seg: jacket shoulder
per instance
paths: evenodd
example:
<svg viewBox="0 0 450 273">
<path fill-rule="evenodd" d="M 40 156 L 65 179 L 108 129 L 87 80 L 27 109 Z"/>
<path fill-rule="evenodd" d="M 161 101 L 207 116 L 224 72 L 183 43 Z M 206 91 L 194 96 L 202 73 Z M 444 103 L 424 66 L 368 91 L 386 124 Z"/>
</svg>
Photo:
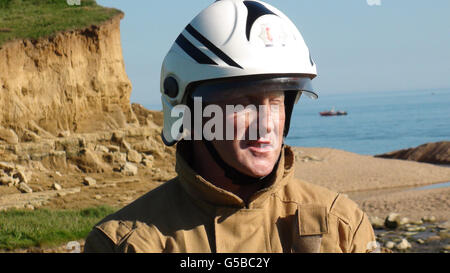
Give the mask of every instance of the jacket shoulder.
<svg viewBox="0 0 450 273">
<path fill-rule="evenodd" d="M 177 177 L 152 190 L 131 203 L 118 211 L 106 217 L 96 224 L 86 239 L 86 244 L 85 248 L 94 252 L 96 247 L 103 245 L 109 245 L 108 250 L 117 248 L 126 241 L 129 242 L 137 239 L 140 237 L 153 238 L 152 242 L 159 242 L 161 237 L 160 230 L 165 228 L 159 225 L 161 217 L 165 215 L 163 211 L 168 208 L 173 206 L 171 203 L 180 198 L 177 198 L 180 188 L 177 182 Z M 147 246 L 146 250 L 152 249 Z M 100 252 L 110 252 L 104 251 L 100 250 Z"/>
<path fill-rule="evenodd" d="M 323 237 L 321 251 L 326 252 L 372 252 L 376 246 L 376 239 L 371 225 L 366 214 L 360 209 L 356 203 L 348 198 L 343 194 L 338 193 L 317 185 L 297 179 L 295 179 L 294 183 L 285 189 L 287 199 L 298 204 L 299 216 L 300 228 L 302 235 L 318 234 L 324 232 L 328 235 Z"/>
<path fill-rule="evenodd" d="M 307 205 L 312 204 L 321 206 L 325 206 L 329 209 L 339 194 L 324 187 L 310 183 L 300 179 L 295 178 L 289 183 L 287 185 L 284 190 L 283 197 L 285 199 L 299 204 L 300 205 Z"/>
<path fill-rule="evenodd" d="M 309 205 L 309 204 L 321 206 L 325 206 L 329 214 L 331 214 L 339 218 L 346 223 L 352 226 L 357 226 L 360 222 L 363 216 L 363 212 L 354 201 L 348 198 L 343 194 L 333 191 L 322 186 L 317 185 L 298 179 L 294 179 L 293 183 L 288 184 L 290 188 L 287 190 L 286 195 L 291 199 L 301 205 Z"/>
</svg>

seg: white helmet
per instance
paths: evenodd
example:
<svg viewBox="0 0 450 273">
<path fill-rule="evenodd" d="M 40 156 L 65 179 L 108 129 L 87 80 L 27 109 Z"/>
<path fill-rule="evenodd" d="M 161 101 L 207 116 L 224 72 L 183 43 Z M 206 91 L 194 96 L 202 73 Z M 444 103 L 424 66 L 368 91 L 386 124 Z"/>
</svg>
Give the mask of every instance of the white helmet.
<svg viewBox="0 0 450 273">
<path fill-rule="evenodd" d="M 317 75 L 316 66 L 300 33 L 296 27 L 282 12 L 268 4 L 260 1 L 223 0 L 215 2 L 204 10 L 192 20 L 178 37 L 164 59 L 161 72 L 161 95 L 164 117 L 164 123 L 162 138 L 166 145 L 172 145 L 180 140 L 171 135 L 172 130 L 181 130 L 172 126 L 180 126 L 176 121 L 180 118 L 171 116 L 172 109 L 177 105 L 186 103 L 186 95 L 202 83 L 216 80 L 247 81 L 260 81 L 269 79 L 280 84 L 280 89 L 299 91 L 293 98 L 292 106 L 299 98 L 302 91 L 314 98 L 318 98 L 310 84 L 311 80 Z M 292 111 L 292 107 L 286 118 L 287 125 L 286 136 Z M 288 85 L 283 87 L 288 77 Z"/>
</svg>

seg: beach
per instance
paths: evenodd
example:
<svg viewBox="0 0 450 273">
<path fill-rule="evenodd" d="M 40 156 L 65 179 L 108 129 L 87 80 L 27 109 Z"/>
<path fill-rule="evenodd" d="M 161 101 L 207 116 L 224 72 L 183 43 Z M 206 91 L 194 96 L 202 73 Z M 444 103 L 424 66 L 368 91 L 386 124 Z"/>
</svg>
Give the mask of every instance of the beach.
<svg viewBox="0 0 450 273">
<path fill-rule="evenodd" d="M 370 216 L 386 217 L 390 212 L 395 212 L 411 219 L 418 219 L 430 215 L 434 216 L 439 220 L 445 221 L 450 219 L 450 187 L 422 190 L 412 190 L 422 186 L 450 181 L 450 168 L 426 163 L 402 160 L 376 158 L 372 156 L 361 155 L 340 150 L 325 148 L 308 148 L 298 147 L 294 149 L 297 153 L 296 177 L 348 195 L 354 201 Z"/>
<path fill-rule="evenodd" d="M 433 223 L 428 226 L 407 226 L 394 230 L 390 230 L 383 227 L 376 229 L 377 239 L 381 245 L 385 245 L 389 238 L 398 244 L 402 238 L 407 238 L 413 247 L 410 251 L 421 252 L 438 252 L 448 245 L 448 227 L 443 234 L 438 227 L 450 219 L 450 187 L 420 190 L 422 186 L 437 184 L 450 181 L 450 168 L 431 164 L 403 160 L 379 158 L 328 148 L 315 148 L 293 147 L 296 160 L 295 177 L 346 195 L 357 203 L 362 210 L 372 219 L 378 218 L 382 222 L 391 213 L 397 213 L 403 218 L 408 218 L 410 223 L 416 223 L 422 219 L 433 217 Z M 130 175 L 115 171 L 94 173 L 85 173 L 69 163 L 69 168 L 60 172 L 43 166 L 30 167 L 34 177 L 27 182 L 34 192 L 25 194 L 18 192 L 16 187 L 0 187 L 0 208 L 9 209 L 16 207 L 34 210 L 43 208 L 48 209 L 77 209 L 105 205 L 121 208 L 132 202 L 147 192 L 161 185 L 166 181 L 176 176 L 175 167 L 174 148 L 165 148 L 156 140 L 150 164 L 146 159 L 150 157 L 141 151 L 142 159 L 140 164 L 133 163 L 137 166 L 137 172 Z M 34 247 L 27 249 L 16 249 L 15 252 L 67 252 L 65 245 L 57 247 Z M 142 143 L 130 141 L 130 144 L 123 139 L 119 142 L 138 149 Z M 146 136 L 155 137 L 158 132 L 156 125 L 153 130 L 143 131 Z M 122 150 L 124 145 L 111 144 L 104 146 L 111 150 Z M 105 158 L 107 154 L 116 154 L 119 152 L 99 152 L 101 146 L 99 143 L 96 150 Z M 424 232 L 417 234 L 407 230 L 424 229 Z M 94 178 L 95 182 L 86 184 L 86 177 Z M 435 240 L 419 245 L 420 240 L 426 241 L 430 238 Z M 62 189 L 55 189 L 55 183 L 61 185 Z M 422 236 L 414 239 L 409 235 Z M 80 240 L 81 247 L 85 241 Z M 125 161 L 132 159 L 128 156 Z M 438 236 L 444 234 L 442 238 Z"/>
</svg>

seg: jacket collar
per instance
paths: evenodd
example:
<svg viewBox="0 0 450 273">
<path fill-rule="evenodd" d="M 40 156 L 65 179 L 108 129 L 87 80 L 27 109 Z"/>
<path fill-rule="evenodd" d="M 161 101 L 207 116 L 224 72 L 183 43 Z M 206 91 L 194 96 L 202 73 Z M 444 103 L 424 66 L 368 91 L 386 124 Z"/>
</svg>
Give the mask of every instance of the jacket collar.
<svg viewBox="0 0 450 273">
<path fill-rule="evenodd" d="M 176 171 L 178 175 L 178 178 L 183 188 L 194 200 L 202 203 L 202 205 L 217 207 L 231 207 L 242 208 L 246 206 L 245 202 L 238 196 L 213 184 L 205 179 L 194 170 L 188 163 L 184 154 L 186 154 L 178 145 L 176 155 Z M 261 208 L 264 202 L 272 193 L 276 192 L 282 187 L 286 185 L 292 178 L 294 174 L 294 155 L 292 150 L 289 146 L 285 145 L 281 152 L 280 160 L 277 168 L 275 177 L 272 183 L 261 189 L 252 196 L 247 204 L 248 208 Z"/>
</svg>

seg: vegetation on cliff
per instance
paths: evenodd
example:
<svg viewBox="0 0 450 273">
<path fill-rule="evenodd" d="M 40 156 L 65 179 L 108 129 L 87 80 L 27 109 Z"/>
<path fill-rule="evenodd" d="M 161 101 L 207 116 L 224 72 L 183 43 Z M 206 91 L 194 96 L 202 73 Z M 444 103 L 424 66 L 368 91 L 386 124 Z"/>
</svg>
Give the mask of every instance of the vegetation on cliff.
<svg viewBox="0 0 450 273">
<path fill-rule="evenodd" d="M 91 25 L 95 25 L 107 20 L 120 13 L 118 9 L 107 8 L 97 5 L 96 0 L 79 0 L 80 5 L 68 5 L 78 1 L 52 0 L 0 0 L 0 46 L 7 41 L 18 39 L 36 39 L 40 37 L 47 37 L 61 31 L 84 28 Z"/>
</svg>

